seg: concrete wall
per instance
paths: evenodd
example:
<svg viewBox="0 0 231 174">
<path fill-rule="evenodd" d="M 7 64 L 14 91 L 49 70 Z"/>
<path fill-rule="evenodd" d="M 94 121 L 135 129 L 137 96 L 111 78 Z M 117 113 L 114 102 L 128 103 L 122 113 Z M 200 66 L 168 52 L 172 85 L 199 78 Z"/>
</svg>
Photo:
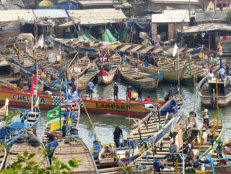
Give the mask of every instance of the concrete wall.
<svg viewBox="0 0 231 174">
<path fill-rule="evenodd" d="M 168 26 L 168 40 L 176 39 L 176 32 L 177 30 L 181 30 L 182 26 L 182 23 L 169 23 Z M 153 22 L 151 26 L 152 28 L 152 39 L 153 41 L 157 40 L 157 35 L 159 35 L 157 32 L 157 30 L 158 24 L 154 23 Z M 184 23 L 184 25 L 188 25 L 186 24 Z"/>
</svg>

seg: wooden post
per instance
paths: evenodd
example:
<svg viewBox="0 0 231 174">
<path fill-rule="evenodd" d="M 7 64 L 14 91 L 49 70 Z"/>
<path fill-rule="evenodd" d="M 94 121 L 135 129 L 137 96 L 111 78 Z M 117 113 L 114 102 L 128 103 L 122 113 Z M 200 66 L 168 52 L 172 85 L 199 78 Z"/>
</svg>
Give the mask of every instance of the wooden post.
<svg viewBox="0 0 231 174">
<path fill-rule="evenodd" d="M 211 46 L 210 47 L 211 40 L 211 34 L 209 34 L 209 45 L 208 46 L 210 52 Z"/>
</svg>

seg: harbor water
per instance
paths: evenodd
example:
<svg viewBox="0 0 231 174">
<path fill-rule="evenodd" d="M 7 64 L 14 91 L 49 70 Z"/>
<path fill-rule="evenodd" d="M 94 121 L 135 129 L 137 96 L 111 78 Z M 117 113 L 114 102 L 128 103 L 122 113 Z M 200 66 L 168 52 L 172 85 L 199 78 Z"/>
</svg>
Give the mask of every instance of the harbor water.
<svg viewBox="0 0 231 174">
<path fill-rule="evenodd" d="M 127 138 L 129 130 L 135 122 L 134 122 L 133 118 L 130 118 L 118 115 L 102 114 L 89 113 L 91 119 L 94 125 L 96 133 L 100 141 L 104 144 L 113 142 L 113 132 L 117 124 L 123 131 L 124 138 Z M 79 134 L 81 138 L 82 138 L 89 148 L 91 148 L 94 138 L 94 133 L 93 128 L 90 123 L 89 119 L 86 113 L 81 112 L 81 116 L 79 128 Z M 193 110 L 194 104 L 194 87 L 182 87 L 181 91 L 184 101 L 183 114 L 187 115 Z M 96 98 L 113 99 L 113 83 L 108 85 L 96 85 L 94 89 L 93 97 Z M 160 100 L 163 100 L 169 88 L 169 84 L 160 84 L 157 91 L 152 93 L 143 92 L 143 99 L 149 96 L 151 97 L 152 101 L 156 100 L 157 94 L 160 94 Z M 222 109 L 222 117 L 224 120 L 225 131 L 224 132 L 224 137 L 225 139 L 229 138 L 230 131 L 227 129 L 231 127 L 231 119 L 230 115 L 231 111 L 231 107 L 229 106 Z M 196 96 L 195 109 L 197 114 L 196 118 L 200 129 L 202 126 L 202 113 L 204 108 L 201 104 L 200 97 Z M 47 120 L 46 114 L 48 110 L 43 110 L 41 119 L 38 125 L 37 133 L 40 138 L 45 127 Z M 119 90 L 119 99 L 126 99 L 126 92 L 127 84 L 122 82 L 118 82 Z M 216 109 L 209 109 L 209 114 L 211 120 L 215 111 L 216 113 Z M 87 95 L 85 91 L 81 91 L 80 95 L 84 96 Z M 135 88 L 133 88 L 133 92 L 137 92 Z M 135 120 L 141 118 L 134 118 Z"/>
</svg>

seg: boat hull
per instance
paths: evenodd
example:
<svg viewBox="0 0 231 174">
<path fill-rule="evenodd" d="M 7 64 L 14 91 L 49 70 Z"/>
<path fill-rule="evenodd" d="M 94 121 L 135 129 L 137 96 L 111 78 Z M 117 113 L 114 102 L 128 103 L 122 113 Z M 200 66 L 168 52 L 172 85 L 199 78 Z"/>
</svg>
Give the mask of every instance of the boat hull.
<svg viewBox="0 0 231 174">
<path fill-rule="evenodd" d="M 157 69 L 152 67 L 145 67 L 139 64 L 138 67 L 139 70 L 146 73 L 153 75 L 149 77 L 151 77 L 159 80 L 159 84 L 160 83 L 163 81 L 165 72 L 164 70 L 160 73 L 158 72 L 161 72 Z"/>
<path fill-rule="evenodd" d="M 207 90 L 207 94 L 203 89 L 203 86 L 207 83 L 208 79 L 208 76 L 205 77 L 199 82 L 198 87 L 199 90 L 198 95 L 200 96 L 202 104 L 207 107 L 216 108 L 217 106 L 216 96 L 212 96 L 212 94 L 209 94 Z M 231 105 L 231 92 L 228 93 L 228 94 L 220 96 L 218 96 L 218 103 L 219 107 L 225 107 L 229 105 L 230 103 Z M 217 72 L 220 68 L 221 67 L 219 67 L 214 70 L 213 69 L 213 73 Z"/>
<path fill-rule="evenodd" d="M 216 108 L 217 106 L 216 101 L 212 102 L 212 96 L 205 96 L 200 93 L 199 94 L 200 98 L 201 96 L 201 101 L 203 105 L 207 107 Z M 218 96 L 218 103 L 219 107 L 225 107 L 231 104 L 231 93 L 227 94 L 229 95 L 223 96 Z"/>
<path fill-rule="evenodd" d="M 87 89 L 88 83 L 90 81 L 91 81 L 96 77 L 97 73 L 98 72 L 90 72 L 86 74 L 79 78 L 78 83 L 78 89 L 79 91 Z"/>
<path fill-rule="evenodd" d="M 5 104 L 5 99 L 8 97 L 10 106 L 15 106 L 30 107 L 31 103 L 31 99 L 30 92 L 22 91 L 17 88 L 10 87 L 8 86 L 0 85 L 0 104 Z M 53 108 L 58 105 L 65 100 L 65 97 L 60 95 L 61 96 L 50 96 L 46 95 L 38 94 L 39 98 L 39 106 L 40 108 L 49 109 Z M 34 103 L 36 102 L 34 97 Z"/>
<path fill-rule="evenodd" d="M 142 74 L 143 73 L 138 73 L 132 68 L 128 66 L 126 67 L 121 66 L 119 69 L 120 73 L 124 80 L 126 80 L 130 84 L 140 88 L 143 90 L 147 91 L 154 92 L 157 90 L 158 84 L 158 80 L 153 79 Z M 129 74 L 128 72 L 129 70 Z"/>
<path fill-rule="evenodd" d="M 190 76 L 190 77 L 183 79 L 183 83 L 187 86 L 194 86 L 194 80 L 193 76 Z"/>
<path fill-rule="evenodd" d="M 128 116 L 139 117 L 143 117 L 150 113 L 150 110 L 144 108 L 144 104 L 151 104 L 156 105 L 157 103 L 161 105 L 162 105 L 167 102 L 163 101 L 157 102 L 143 102 L 135 101 L 137 102 L 131 101 L 132 102 L 127 102 L 123 100 L 114 101 L 112 100 L 92 100 L 88 99 L 84 98 L 86 99 L 82 99 L 85 106 L 88 112 L 91 112 L 103 114 L 112 114 Z M 84 111 L 84 108 L 81 108 L 82 111 Z"/>
<path fill-rule="evenodd" d="M 177 70 L 167 71 L 165 71 L 164 77 L 164 81 L 167 82 L 177 82 L 178 80 L 178 73 L 179 71 L 179 77 L 181 78 L 184 71 L 183 69 L 179 69 L 177 72 Z"/>
<path fill-rule="evenodd" d="M 102 68 L 100 68 L 100 72 L 97 74 L 98 80 L 99 78 L 100 83 L 105 84 L 109 84 L 113 81 L 117 71 L 117 68 L 108 72 L 106 71 Z"/>
</svg>

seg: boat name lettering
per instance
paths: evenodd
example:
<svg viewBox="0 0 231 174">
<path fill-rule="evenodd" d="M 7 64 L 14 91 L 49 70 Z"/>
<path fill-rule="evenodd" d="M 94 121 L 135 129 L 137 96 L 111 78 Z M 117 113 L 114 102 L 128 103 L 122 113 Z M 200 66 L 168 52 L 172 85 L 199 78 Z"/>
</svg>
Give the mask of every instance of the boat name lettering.
<svg viewBox="0 0 231 174">
<path fill-rule="evenodd" d="M 18 101 L 30 102 L 30 97 L 28 96 L 14 95 L 12 96 L 13 100 Z M 46 103 L 45 99 L 44 98 L 40 98 L 40 103 L 39 101 L 40 104 L 45 103 Z M 36 102 L 36 100 L 37 99 L 33 98 L 33 102 Z"/>
<path fill-rule="evenodd" d="M 105 109 L 120 110 L 128 110 L 128 106 L 123 104 L 110 104 L 100 103 L 96 103 L 96 108 L 101 109 Z"/>
</svg>

